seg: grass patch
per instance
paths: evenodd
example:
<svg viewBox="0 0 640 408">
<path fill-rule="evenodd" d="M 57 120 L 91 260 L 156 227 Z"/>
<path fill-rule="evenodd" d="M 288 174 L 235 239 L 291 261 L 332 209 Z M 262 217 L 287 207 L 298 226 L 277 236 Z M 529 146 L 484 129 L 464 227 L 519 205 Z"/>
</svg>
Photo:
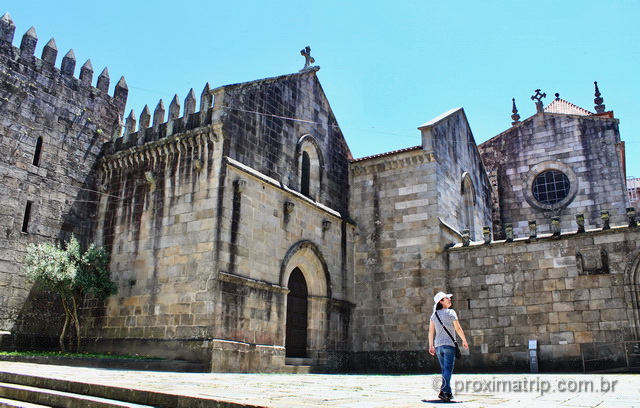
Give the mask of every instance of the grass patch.
<svg viewBox="0 0 640 408">
<path fill-rule="evenodd" d="M 20 352 L 16 351 L 10 352 L 0 351 L 0 356 L 35 357 L 52 357 L 75 358 L 109 359 L 147 360 L 163 360 L 162 358 L 136 355 L 120 355 L 97 353 L 80 353 L 58 352 L 32 351 L 22 351 Z"/>
</svg>

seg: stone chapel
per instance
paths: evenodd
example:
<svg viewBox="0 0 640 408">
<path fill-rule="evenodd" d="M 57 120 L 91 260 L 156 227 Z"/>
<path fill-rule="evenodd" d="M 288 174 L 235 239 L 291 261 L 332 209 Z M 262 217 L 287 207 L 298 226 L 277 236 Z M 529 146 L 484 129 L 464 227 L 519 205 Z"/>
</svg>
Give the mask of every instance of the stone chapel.
<svg viewBox="0 0 640 408">
<path fill-rule="evenodd" d="M 348 371 L 411 372 L 435 370 L 438 364 L 426 352 L 428 324 L 436 291 L 454 293 L 454 305 L 471 346 L 459 369 L 471 371 L 529 371 L 529 340 L 536 340 L 541 371 L 586 371 L 606 367 L 628 368 L 639 363 L 628 359 L 640 339 L 640 230 L 626 194 L 624 146 L 613 111 L 607 111 L 596 82 L 594 113 L 558 97 L 544 107 L 540 89 L 534 96 L 538 113 L 521 121 L 514 101 L 511 127 L 478 146 L 463 108 L 455 108 L 417 127 L 416 146 L 354 159 L 326 97 L 308 52 L 305 68 L 292 74 L 212 88 L 207 83 L 198 100 L 193 89 L 183 101 L 176 95 L 167 108 L 161 100 L 152 112 L 146 105 L 137 117 L 132 109 L 124 120 L 128 88 L 122 77 L 109 95 L 109 73 L 105 67 L 94 85 L 91 61 L 85 62 L 75 77 L 76 58 L 70 50 L 57 67 L 57 46 L 52 38 L 44 47 L 40 58 L 34 56 L 37 37 L 34 27 L 24 34 L 19 47 L 13 45 L 15 26 L 8 13 L 0 19 L 0 227 L 0 346 L 5 349 L 56 346 L 59 308 L 55 298 L 27 281 L 21 266 L 27 244 L 76 238 L 106 247 L 118 293 L 102 303 L 89 299 L 83 308 L 85 349 L 204 362 L 208 370 L 245 372 Z"/>
</svg>

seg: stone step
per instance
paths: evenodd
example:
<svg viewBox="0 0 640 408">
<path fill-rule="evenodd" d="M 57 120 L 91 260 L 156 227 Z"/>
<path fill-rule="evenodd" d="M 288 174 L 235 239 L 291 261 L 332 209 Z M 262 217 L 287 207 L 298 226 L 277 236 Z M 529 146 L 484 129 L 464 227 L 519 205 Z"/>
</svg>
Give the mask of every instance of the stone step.
<svg viewBox="0 0 640 408">
<path fill-rule="evenodd" d="M 307 358 L 295 358 L 287 357 L 285 360 L 285 366 L 282 372 L 289 374 L 308 374 L 314 372 L 313 359 Z"/>
<path fill-rule="evenodd" d="M 143 371 L 159 371 L 182 372 L 208 372 L 210 371 L 205 363 L 194 361 L 168 360 L 150 360 L 120 359 L 116 358 L 110 359 L 100 359 L 94 358 L 72 357 L 40 356 L 0 356 L 0 361 L 20 362 L 38 364 L 45 364 L 84 367 L 120 369 L 125 369 Z"/>
<path fill-rule="evenodd" d="M 251 404 L 227 402 L 213 399 L 120 387 L 116 386 L 96 384 L 30 375 L 5 372 L 0 370 L 0 398 L 4 398 L 9 400 L 22 401 L 47 407 L 70 408 L 105 408 L 128 407 L 163 407 L 172 408 L 176 407 L 205 408 L 211 407 L 222 408 L 253 408 L 257 407 Z M 12 407 L 22 405 L 6 405 Z"/>
<path fill-rule="evenodd" d="M 143 405 L 85 395 L 47 389 L 15 384 L 0 383 L 0 397 L 16 401 L 20 401 L 47 407 L 90 408 L 138 408 L 151 407 L 148 405 Z"/>
<path fill-rule="evenodd" d="M 0 408 L 52 408 L 49 406 L 41 405 L 22 401 L 10 400 L 11 399 L 0 398 Z"/>
</svg>

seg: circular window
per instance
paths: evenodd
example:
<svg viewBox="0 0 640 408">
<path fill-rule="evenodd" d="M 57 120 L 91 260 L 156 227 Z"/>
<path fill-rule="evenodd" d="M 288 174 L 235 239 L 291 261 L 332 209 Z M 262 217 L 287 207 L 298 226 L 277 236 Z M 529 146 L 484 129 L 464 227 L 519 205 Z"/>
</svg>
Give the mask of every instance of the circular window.
<svg viewBox="0 0 640 408">
<path fill-rule="evenodd" d="M 536 200 L 543 204 L 552 205 L 565 199 L 569 195 L 570 187 L 570 182 L 568 177 L 562 172 L 554 170 L 550 170 L 541 173 L 535 177 L 532 186 L 532 194 Z"/>
</svg>

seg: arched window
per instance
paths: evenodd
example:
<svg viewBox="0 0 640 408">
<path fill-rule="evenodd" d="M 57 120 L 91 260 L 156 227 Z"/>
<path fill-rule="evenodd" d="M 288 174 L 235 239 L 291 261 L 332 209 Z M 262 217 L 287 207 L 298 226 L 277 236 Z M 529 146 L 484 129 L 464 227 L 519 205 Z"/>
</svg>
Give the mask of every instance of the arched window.
<svg viewBox="0 0 640 408">
<path fill-rule="evenodd" d="M 299 191 L 304 195 L 315 201 L 320 199 L 322 192 L 323 166 L 323 159 L 321 150 L 316 140 L 310 135 L 304 135 L 298 142 L 296 153 L 298 167 L 297 172 Z"/>
<path fill-rule="evenodd" d="M 462 211 L 463 225 L 463 229 L 468 229 L 471 239 L 473 239 L 475 232 L 475 190 L 470 175 L 465 172 L 462 177 L 462 186 L 461 190 L 463 201 L 462 203 L 463 207 Z"/>
<path fill-rule="evenodd" d="M 39 163 L 42 149 L 43 139 L 42 137 L 38 137 L 36 143 L 36 145 L 33 160 L 33 165 L 38 166 L 39 166 Z"/>
<path fill-rule="evenodd" d="M 301 176 L 301 193 L 308 197 L 310 196 L 310 170 L 311 172 L 310 165 L 310 160 L 308 152 L 304 151 L 302 155 Z"/>
</svg>

